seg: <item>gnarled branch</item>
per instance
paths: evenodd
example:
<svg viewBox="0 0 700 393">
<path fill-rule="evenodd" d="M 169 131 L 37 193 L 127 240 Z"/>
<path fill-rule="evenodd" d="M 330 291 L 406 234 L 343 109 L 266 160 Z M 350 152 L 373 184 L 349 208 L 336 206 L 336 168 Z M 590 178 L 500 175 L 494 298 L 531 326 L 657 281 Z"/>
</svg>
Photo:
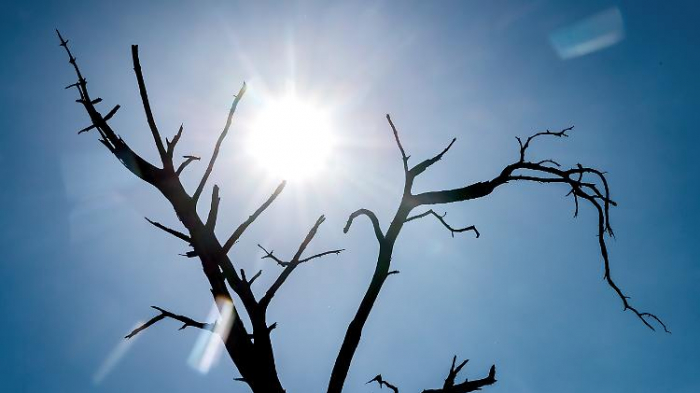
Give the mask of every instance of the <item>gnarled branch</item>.
<svg viewBox="0 0 700 393">
<path fill-rule="evenodd" d="M 431 209 L 423 213 L 407 218 L 404 222 L 408 222 L 430 215 L 432 215 L 438 219 L 442 225 L 446 227 L 451 233 L 453 238 L 455 233 L 459 233 L 467 231 L 471 231 L 475 232 L 476 238 L 480 238 L 480 234 L 474 225 L 462 228 L 454 228 L 447 223 L 444 219 L 446 212 L 442 215 L 437 214 L 434 210 Z"/>
<path fill-rule="evenodd" d="M 482 387 L 494 384 L 496 382 L 495 375 L 495 365 L 491 367 L 487 376 L 487 377 L 480 379 L 471 381 L 467 380 L 459 384 L 455 384 L 455 379 L 457 375 L 468 361 L 469 360 L 465 360 L 458 365 L 456 365 L 456 355 L 453 359 L 451 367 L 447 377 L 446 378 L 442 388 L 438 389 L 427 389 L 422 392 L 425 393 L 465 393 L 480 390 Z"/>
</svg>

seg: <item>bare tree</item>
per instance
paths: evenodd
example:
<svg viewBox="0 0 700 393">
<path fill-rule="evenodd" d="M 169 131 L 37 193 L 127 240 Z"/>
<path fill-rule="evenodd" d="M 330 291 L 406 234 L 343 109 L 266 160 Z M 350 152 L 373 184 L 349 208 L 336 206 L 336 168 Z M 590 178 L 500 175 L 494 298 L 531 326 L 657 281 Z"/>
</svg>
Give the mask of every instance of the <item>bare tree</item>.
<svg viewBox="0 0 700 393">
<path fill-rule="evenodd" d="M 307 256 L 305 252 L 325 218 L 320 216 L 301 242 L 291 259 L 283 259 L 259 245 L 264 252 L 263 258 L 270 259 L 282 267 L 282 271 L 263 295 L 258 299 L 250 288 L 262 271 L 248 278 L 244 270 L 237 268 L 227 254 L 250 225 L 271 205 L 284 189 L 285 182 L 281 183 L 261 205 L 222 242 L 214 233 L 220 203 L 219 186 L 213 185 L 208 215 L 199 216 L 197 207 L 214 167 L 222 144 L 231 126 L 236 109 L 246 90 L 244 83 L 232 102 L 225 125 L 217 140 L 207 166 L 195 190 L 190 194 L 181 183 L 180 176 L 189 164 L 201 158 L 193 155 L 184 155 L 181 164 L 175 165 L 175 149 L 183 133 L 182 125 L 170 141 L 167 137 L 164 143 L 152 112 L 136 45 L 131 48 L 134 70 L 148 125 L 161 161 L 156 166 L 140 156 L 114 131 L 109 122 L 119 109 L 119 104 L 103 115 L 96 107 L 103 99 L 91 97 L 85 79 L 65 39 L 56 31 L 78 80 L 66 88 L 76 88 L 79 94 L 77 101 L 84 107 L 92 123 L 77 133 L 96 130 L 100 141 L 129 171 L 161 192 L 171 205 L 186 231 L 179 231 L 147 218 L 152 225 L 188 243 L 191 248 L 184 256 L 198 258 L 220 311 L 229 304 L 230 321 L 223 318 L 204 323 L 153 305 L 158 314 L 126 336 L 128 340 L 161 320 L 172 319 L 182 323 L 181 329 L 189 327 L 208 330 L 220 335 L 227 352 L 241 375 L 240 381 L 245 382 L 255 393 L 280 393 L 284 390 L 278 376 L 270 333 L 277 325 L 268 323 L 267 311 L 277 292 L 299 265 L 328 255 L 341 253 L 344 249 L 335 249 Z M 402 197 L 388 228 L 384 232 L 375 213 L 365 208 L 351 213 L 343 231 L 347 233 L 356 217 L 366 216 L 371 222 L 379 248 L 374 273 L 356 313 L 349 324 L 332 370 L 327 393 L 341 392 L 368 317 L 387 278 L 399 271 L 390 269 L 394 246 L 405 223 L 433 217 L 452 234 L 472 231 L 477 238 L 481 235 L 475 226 L 453 227 L 430 206 L 471 200 L 486 197 L 499 187 L 509 183 L 528 182 L 564 185 L 575 203 L 574 217 L 578 215 L 580 202 L 588 203 L 598 214 L 597 234 L 607 283 L 621 300 L 624 310 L 630 310 L 640 321 L 654 331 L 654 322 L 668 332 L 666 325 L 654 314 L 640 311 L 632 305 L 612 278 L 605 237 L 613 235 L 609 217 L 610 207 L 617 205 L 611 198 L 607 180 L 603 171 L 580 165 L 566 169 L 551 159 L 532 161 L 526 157 L 532 142 L 541 137 L 567 137 L 573 126 L 554 133 L 548 130 L 534 134 L 523 141 L 519 137 L 519 159 L 506 166 L 496 177 L 459 188 L 414 194 L 412 190 L 415 179 L 442 158 L 454 144 L 455 138 L 438 154 L 411 167 L 396 126 L 387 114 L 387 119 L 400 152 L 404 171 L 404 184 Z M 455 355 L 442 388 L 424 390 L 423 393 L 458 393 L 474 391 L 496 382 L 494 365 L 485 378 L 457 383 L 456 378 L 468 360 L 458 363 Z M 247 324 L 239 317 L 231 291 L 237 296 L 248 317 Z M 398 393 L 398 387 L 382 378 L 381 373 L 371 380 Z M 426 207 L 422 212 L 411 215 L 414 209 Z M 226 323 L 225 329 L 217 329 Z"/>
</svg>

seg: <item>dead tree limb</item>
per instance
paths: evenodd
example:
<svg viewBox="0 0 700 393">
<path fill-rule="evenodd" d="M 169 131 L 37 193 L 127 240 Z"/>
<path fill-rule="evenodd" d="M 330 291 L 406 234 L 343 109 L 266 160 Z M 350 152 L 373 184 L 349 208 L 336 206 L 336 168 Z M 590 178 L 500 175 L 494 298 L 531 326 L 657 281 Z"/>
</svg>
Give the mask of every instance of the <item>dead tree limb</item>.
<svg viewBox="0 0 700 393">
<path fill-rule="evenodd" d="M 598 212 L 598 240 L 605 271 L 604 279 L 622 301 L 625 310 L 631 310 L 648 328 L 655 330 L 649 321 L 655 321 L 668 333 L 666 325 L 654 314 L 640 311 L 633 307 L 610 275 L 610 268 L 605 235 L 613 236 L 608 210 L 616 204 L 611 198 L 608 183 L 604 173 L 594 168 L 578 165 L 574 168 L 564 169 L 554 160 L 548 159 L 532 162 L 527 160 L 526 153 L 534 140 L 543 136 L 567 137 L 571 127 L 555 132 L 547 131 L 534 134 L 523 141 L 518 137 L 520 148 L 518 161 L 507 166 L 493 179 L 468 185 L 462 188 L 414 194 L 412 190 L 415 179 L 443 157 L 455 143 L 454 138 L 440 153 L 410 168 L 408 164 L 409 158 L 401 141 L 397 128 L 388 114 L 387 119 L 401 155 L 405 178 L 402 198 L 387 231 L 382 233 L 375 215 L 366 209 L 361 209 L 351 214 L 344 229 L 346 234 L 354 218 L 363 214 L 371 219 L 380 246 L 373 276 L 355 315 L 349 324 L 331 373 L 327 393 L 337 393 L 341 392 L 361 337 L 362 331 L 387 277 L 394 271 L 390 270 L 394 245 L 405 223 L 430 215 L 434 216 L 452 233 L 473 230 L 478 237 L 479 233 L 474 226 L 456 229 L 446 223 L 444 217 L 431 210 L 409 217 L 410 212 L 416 207 L 466 201 L 481 198 L 491 194 L 499 186 L 513 182 L 527 181 L 548 184 L 561 184 L 567 186 L 575 198 L 577 215 L 579 198 L 589 202 Z M 427 392 L 466 392 L 494 383 L 495 366 L 487 378 Z M 462 367 L 452 367 L 455 374 Z"/>
<path fill-rule="evenodd" d="M 182 330 L 188 327 L 193 327 L 206 330 L 213 330 L 213 323 L 204 323 L 196 321 L 186 316 L 175 314 L 159 307 L 155 306 L 150 306 L 160 312 L 160 314 L 152 318 L 148 321 L 141 325 L 125 336 L 126 339 L 130 339 L 159 321 L 168 318 L 176 320 L 184 324 L 178 330 Z"/>
</svg>

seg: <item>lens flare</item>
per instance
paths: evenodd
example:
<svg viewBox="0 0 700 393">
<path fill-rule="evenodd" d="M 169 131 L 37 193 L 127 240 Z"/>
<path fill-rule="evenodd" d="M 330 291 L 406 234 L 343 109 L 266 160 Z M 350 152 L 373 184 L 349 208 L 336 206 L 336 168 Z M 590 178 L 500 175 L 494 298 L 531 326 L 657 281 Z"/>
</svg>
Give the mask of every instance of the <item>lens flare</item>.
<svg viewBox="0 0 700 393">
<path fill-rule="evenodd" d="M 235 310 L 230 299 L 218 298 L 210 311 L 208 320 L 217 320 L 213 332 L 206 330 L 202 330 L 188 359 L 188 363 L 192 368 L 205 375 L 218 360 L 223 346 L 223 340 L 227 339 L 233 322 Z"/>
</svg>

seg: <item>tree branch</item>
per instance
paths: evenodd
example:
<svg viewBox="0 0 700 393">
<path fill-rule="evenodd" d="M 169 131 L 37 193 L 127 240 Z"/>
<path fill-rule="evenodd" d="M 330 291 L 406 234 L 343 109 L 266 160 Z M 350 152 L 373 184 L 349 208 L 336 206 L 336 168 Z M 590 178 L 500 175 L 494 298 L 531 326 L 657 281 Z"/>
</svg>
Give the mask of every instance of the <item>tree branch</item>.
<svg viewBox="0 0 700 393">
<path fill-rule="evenodd" d="M 167 147 L 166 152 L 167 157 L 172 161 L 172 160 L 174 153 L 175 148 L 182 135 L 184 124 L 181 124 L 177 132 L 173 138 L 172 142 L 169 142 L 166 137 L 166 143 Z"/>
<path fill-rule="evenodd" d="M 109 112 L 107 116 L 104 116 L 93 106 L 101 101 L 101 99 L 91 99 L 87 86 L 87 81 L 83 76 L 77 63 L 76 59 L 72 54 L 68 46 L 68 41 L 64 39 L 58 30 L 56 30 L 60 42 L 60 46 L 64 48 L 69 58 L 69 62 L 72 66 L 78 79 L 76 83 L 71 84 L 67 88 L 76 88 L 80 96 L 78 102 L 83 105 L 92 123 L 92 125 L 83 130 L 97 129 L 101 138 L 98 140 L 109 149 L 128 170 L 143 180 L 153 185 L 155 185 L 162 177 L 160 169 L 154 166 L 134 152 L 112 129 L 107 122 L 116 112 L 119 107 L 117 106 Z"/>
<path fill-rule="evenodd" d="M 162 142 L 160 134 L 154 119 L 148 96 L 139 58 L 138 49 L 138 45 L 132 45 L 132 58 L 135 72 L 143 105 L 146 115 L 147 121 L 155 142 L 158 151 L 164 166 L 168 166 L 172 167 L 172 161 L 167 154 Z"/>
<path fill-rule="evenodd" d="M 484 378 L 472 381 L 466 380 L 459 384 L 455 384 L 455 379 L 457 375 L 468 361 L 467 359 L 455 367 L 456 359 L 456 355 L 453 359 L 450 370 L 442 388 L 438 389 L 427 389 L 422 392 L 425 393 L 464 393 L 479 390 L 483 387 L 494 384 L 496 382 L 495 375 L 495 366 L 491 366 L 488 376 Z"/>
<path fill-rule="evenodd" d="M 157 222 L 153 221 L 146 217 L 145 218 L 149 223 L 162 230 L 176 237 L 189 243 L 191 243 L 192 239 L 188 236 L 178 231 L 165 226 Z"/>
<path fill-rule="evenodd" d="M 369 384 L 373 382 L 377 382 L 379 385 L 381 389 L 385 386 L 394 391 L 394 393 L 399 393 L 399 389 L 394 385 L 390 383 L 382 378 L 381 374 L 379 374 L 365 384 Z"/>
<path fill-rule="evenodd" d="M 175 314 L 156 306 L 150 306 L 160 312 L 160 314 L 152 318 L 148 321 L 135 329 L 132 332 L 125 336 L 126 339 L 129 339 L 137 335 L 137 334 L 163 319 L 167 317 L 182 322 L 183 324 L 179 330 L 182 330 L 188 327 L 195 327 L 201 329 L 213 331 L 213 324 L 209 323 L 204 323 L 196 321 L 186 316 Z"/>
<path fill-rule="evenodd" d="M 410 217 L 405 220 L 405 222 L 410 222 L 410 221 L 422 218 L 428 215 L 432 215 L 438 219 L 442 225 L 446 227 L 451 233 L 453 238 L 455 233 L 459 233 L 467 231 L 471 231 L 475 232 L 476 238 L 480 238 L 480 234 L 474 225 L 462 228 L 454 228 L 449 225 L 444 219 L 447 213 L 440 215 L 431 209 L 423 213 Z"/>
<path fill-rule="evenodd" d="M 260 306 L 264 309 L 266 309 L 275 294 L 296 267 L 300 264 L 301 256 L 309 244 L 316 234 L 319 227 L 325 220 L 325 216 L 321 215 L 316 222 L 300 245 L 292 260 L 286 265 L 284 269 L 260 301 Z M 283 266 L 275 256 L 273 259 Z M 320 253 L 319 255 L 306 259 L 309 260 L 321 255 Z"/>
<path fill-rule="evenodd" d="M 431 166 L 440 160 L 448 151 L 456 141 L 456 138 L 453 138 L 449 145 L 444 149 L 437 155 L 429 159 L 427 159 L 410 169 L 410 175 L 415 178 Z"/>
<path fill-rule="evenodd" d="M 406 155 L 405 151 L 402 145 L 399 137 L 398 132 L 389 114 L 386 114 L 386 118 L 390 125 L 392 129 L 396 143 L 400 151 L 402 158 L 403 165 L 405 174 L 408 175 L 409 170 L 408 167 L 408 160 L 410 157 Z"/>
<path fill-rule="evenodd" d="M 570 127 L 558 132 L 542 132 L 529 137 L 524 144 L 518 137 L 520 145 L 520 160 L 505 167 L 498 176 L 488 181 L 474 183 L 462 188 L 448 190 L 428 192 L 412 196 L 412 202 L 415 206 L 463 201 L 480 198 L 488 195 L 498 187 L 513 181 L 528 181 L 542 183 L 558 183 L 568 185 L 571 189 L 576 206 L 575 214 L 578 215 L 578 199 L 582 198 L 590 203 L 598 212 L 599 219 L 598 232 L 600 250 L 604 263 L 605 273 L 604 278 L 609 285 L 623 302 L 624 310 L 630 310 L 650 329 L 655 330 L 648 320 L 654 320 L 663 327 L 664 331 L 669 332 L 666 325 L 655 314 L 639 311 L 628 302 L 628 298 L 611 278 L 609 259 L 604 234 L 614 235 L 610 224 L 609 213 L 610 206 L 616 206 L 615 202 L 610 198 L 610 192 L 608 183 L 604 173 L 597 169 L 585 167 L 579 164 L 574 168 L 564 170 L 557 167 L 545 166 L 551 160 L 546 160 L 535 163 L 524 161 L 525 153 L 531 141 L 538 137 L 547 135 L 559 137 L 567 137 L 566 132 L 574 127 Z M 603 186 L 603 192 L 594 183 L 585 181 L 585 175 L 594 176 Z M 519 174 L 520 171 L 528 171 L 537 175 Z"/>
<path fill-rule="evenodd" d="M 375 214 L 371 211 L 367 209 L 359 209 L 350 215 L 343 230 L 344 234 L 348 232 L 355 218 L 361 215 L 364 215 L 368 217 L 372 223 L 376 238 L 380 243 L 384 240 L 384 236 L 381 230 L 379 222 Z"/>
<path fill-rule="evenodd" d="M 570 136 L 566 133 L 574 128 L 574 125 L 557 132 L 552 132 L 548 130 L 534 134 L 527 138 L 526 142 L 523 144 L 521 139 L 518 137 L 515 138 L 519 141 L 520 148 L 520 162 L 525 162 L 525 153 L 528 148 L 531 141 L 541 136 L 567 137 Z M 553 163 L 558 166 L 560 166 L 555 162 Z M 547 161 L 553 162 L 554 161 L 548 160 L 544 160 Z"/>
<path fill-rule="evenodd" d="M 218 185 L 214 185 L 212 195 L 211 205 L 209 213 L 205 225 L 209 230 L 213 231 L 215 227 L 217 218 L 219 205 L 220 201 L 219 193 L 219 189 Z"/>
<path fill-rule="evenodd" d="M 217 141 L 209 163 L 201 180 L 195 192 L 192 197 L 196 204 L 210 175 L 213 170 L 213 167 L 218 156 L 221 145 L 229 130 L 235 111 L 240 100 L 243 96 L 246 90 L 246 85 L 244 82 L 241 88 L 235 97 L 230 108 L 226 123 L 224 128 Z"/>
<path fill-rule="evenodd" d="M 186 159 L 179 166 L 176 171 L 176 175 L 180 177 L 181 174 L 188 165 L 194 161 L 199 161 L 201 157 L 191 155 L 187 155 L 182 157 Z"/>
<path fill-rule="evenodd" d="M 238 226 L 238 227 L 224 244 L 223 249 L 225 253 L 228 253 L 232 247 L 250 225 L 269 207 L 280 194 L 286 186 L 286 181 L 282 181 L 278 186 L 270 197 L 244 222 Z"/>
</svg>

